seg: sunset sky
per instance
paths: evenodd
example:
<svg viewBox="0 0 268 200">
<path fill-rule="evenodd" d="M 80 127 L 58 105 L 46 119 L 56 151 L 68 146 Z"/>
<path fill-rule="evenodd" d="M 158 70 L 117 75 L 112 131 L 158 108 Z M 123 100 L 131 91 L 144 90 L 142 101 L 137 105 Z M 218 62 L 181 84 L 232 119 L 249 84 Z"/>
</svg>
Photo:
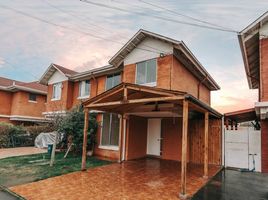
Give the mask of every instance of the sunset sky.
<svg viewBox="0 0 268 200">
<path fill-rule="evenodd" d="M 128 1 L 118 0 L 88 0 L 92 2 L 97 2 L 118 8 L 119 10 L 94 5 L 77 0 L 1 0 L 0 5 L 0 75 L 8 78 L 25 81 L 37 80 L 52 62 L 79 71 L 86 70 L 106 65 L 108 61 L 121 47 L 131 37 L 141 28 L 179 40 L 183 40 L 189 48 L 220 86 L 221 90 L 212 93 L 212 106 L 222 113 L 235 110 L 252 107 L 257 99 L 257 90 L 249 90 L 244 69 L 242 58 L 236 33 L 213 30 L 162 20 L 154 16 L 158 16 L 184 22 L 199 23 L 185 17 L 170 13 L 165 10 L 151 6 L 139 0 Z M 169 0 L 165 1 L 153 0 L 143 0 L 180 13 L 230 29 L 240 31 L 266 11 L 268 10 L 268 0 L 228 0 L 224 1 L 208 0 L 199 1 L 195 0 Z"/>
</svg>

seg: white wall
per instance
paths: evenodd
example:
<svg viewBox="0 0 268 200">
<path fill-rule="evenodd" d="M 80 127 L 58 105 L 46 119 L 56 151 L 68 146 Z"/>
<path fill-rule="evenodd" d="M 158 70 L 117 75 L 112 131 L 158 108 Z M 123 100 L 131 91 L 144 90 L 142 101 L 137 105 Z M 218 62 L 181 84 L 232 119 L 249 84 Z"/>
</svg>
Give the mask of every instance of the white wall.
<svg viewBox="0 0 268 200">
<path fill-rule="evenodd" d="M 260 31 L 260 38 L 267 38 L 268 36 L 268 23 L 265 24 L 261 27 L 259 33 Z"/>
<path fill-rule="evenodd" d="M 243 127 L 239 127 L 238 130 L 225 130 L 225 166 L 229 167 L 242 168 L 246 168 L 251 170 L 253 167 L 253 158 L 250 154 L 258 154 L 255 156 L 255 163 L 256 171 L 260 172 L 261 170 L 261 131 L 257 131 L 250 128 Z"/>
<path fill-rule="evenodd" d="M 64 75 L 58 71 L 55 71 L 55 72 L 51 77 L 48 82 L 49 85 L 52 84 L 65 81 L 66 80 L 68 80 L 68 78 Z"/>
<path fill-rule="evenodd" d="M 160 52 L 165 52 L 163 53 L 169 54 L 173 52 L 173 47 L 171 44 L 163 42 L 162 41 L 151 38 L 146 38 L 137 46 L 139 48 L 135 48 L 133 51 L 128 54 L 124 60 L 124 64 L 126 65 L 135 63 L 158 57 L 160 56 Z M 140 48 L 149 50 L 151 51 L 147 51 L 139 49 L 137 49 Z M 155 49 L 153 49 L 149 47 L 153 47 Z M 149 52 L 152 51 L 154 52 Z"/>
</svg>

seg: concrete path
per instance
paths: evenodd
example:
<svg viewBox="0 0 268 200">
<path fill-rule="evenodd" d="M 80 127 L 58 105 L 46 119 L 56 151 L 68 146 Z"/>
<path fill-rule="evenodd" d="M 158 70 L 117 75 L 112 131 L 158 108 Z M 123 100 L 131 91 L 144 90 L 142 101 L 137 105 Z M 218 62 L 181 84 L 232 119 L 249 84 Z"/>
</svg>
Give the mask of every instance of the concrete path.
<svg viewBox="0 0 268 200">
<path fill-rule="evenodd" d="M 268 174 L 242 172 L 231 170 L 223 170 L 214 177 L 214 178 L 193 197 L 192 200 L 268 200 Z"/>
<path fill-rule="evenodd" d="M 17 148 L 8 148 L 0 149 L 0 159 L 9 157 L 18 156 L 27 155 L 43 153 L 47 152 L 47 150 L 45 149 L 41 149 L 33 147 L 19 147 Z"/>
</svg>

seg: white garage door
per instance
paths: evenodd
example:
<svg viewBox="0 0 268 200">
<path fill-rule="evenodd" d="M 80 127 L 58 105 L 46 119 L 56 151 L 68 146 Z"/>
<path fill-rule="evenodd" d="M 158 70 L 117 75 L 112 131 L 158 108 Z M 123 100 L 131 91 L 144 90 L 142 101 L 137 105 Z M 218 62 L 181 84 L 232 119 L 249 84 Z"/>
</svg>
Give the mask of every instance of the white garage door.
<svg viewBox="0 0 268 200">
<path fill-rule="evenodd" d="M 253 158 L 251 154 L 258 154 L 256 155 L 255 156 L 255 163 L 256 171 L 261 171 L 261 135 L 260 131 L 253 130 L 250 128 L 239 128 L 239 130 L 225 130 L 225 165 L 228 167 L 241 168 L 252 169 L 253 167 Z"/>
</svg>

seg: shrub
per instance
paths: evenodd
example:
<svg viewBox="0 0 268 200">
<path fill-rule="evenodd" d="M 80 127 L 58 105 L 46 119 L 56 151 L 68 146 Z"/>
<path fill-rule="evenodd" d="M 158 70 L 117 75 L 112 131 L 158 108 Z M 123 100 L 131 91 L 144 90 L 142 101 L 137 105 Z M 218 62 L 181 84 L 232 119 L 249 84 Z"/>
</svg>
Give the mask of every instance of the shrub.
<svg viewBox="0 0 268 200">
<path fill-rule="evenodd" d="M 70 111 L 66 115 L 62 120 L 59 125 L 58 131 L 64 133 L 66 133 L 63 141 L 67 146 L 67 138 L 71 137 L 74 145 L 74 149 L 77 153 L 82 151 L 83 139 L 84 119 L 84 114 L 82 106 L 78 106 Z M 90 114 L 89 122 L 88 139 L 88 149 L 92 150 L 96 141 L 96 134 L 98 126 L 96 119 L 96 115 Z"/>
</svg>

